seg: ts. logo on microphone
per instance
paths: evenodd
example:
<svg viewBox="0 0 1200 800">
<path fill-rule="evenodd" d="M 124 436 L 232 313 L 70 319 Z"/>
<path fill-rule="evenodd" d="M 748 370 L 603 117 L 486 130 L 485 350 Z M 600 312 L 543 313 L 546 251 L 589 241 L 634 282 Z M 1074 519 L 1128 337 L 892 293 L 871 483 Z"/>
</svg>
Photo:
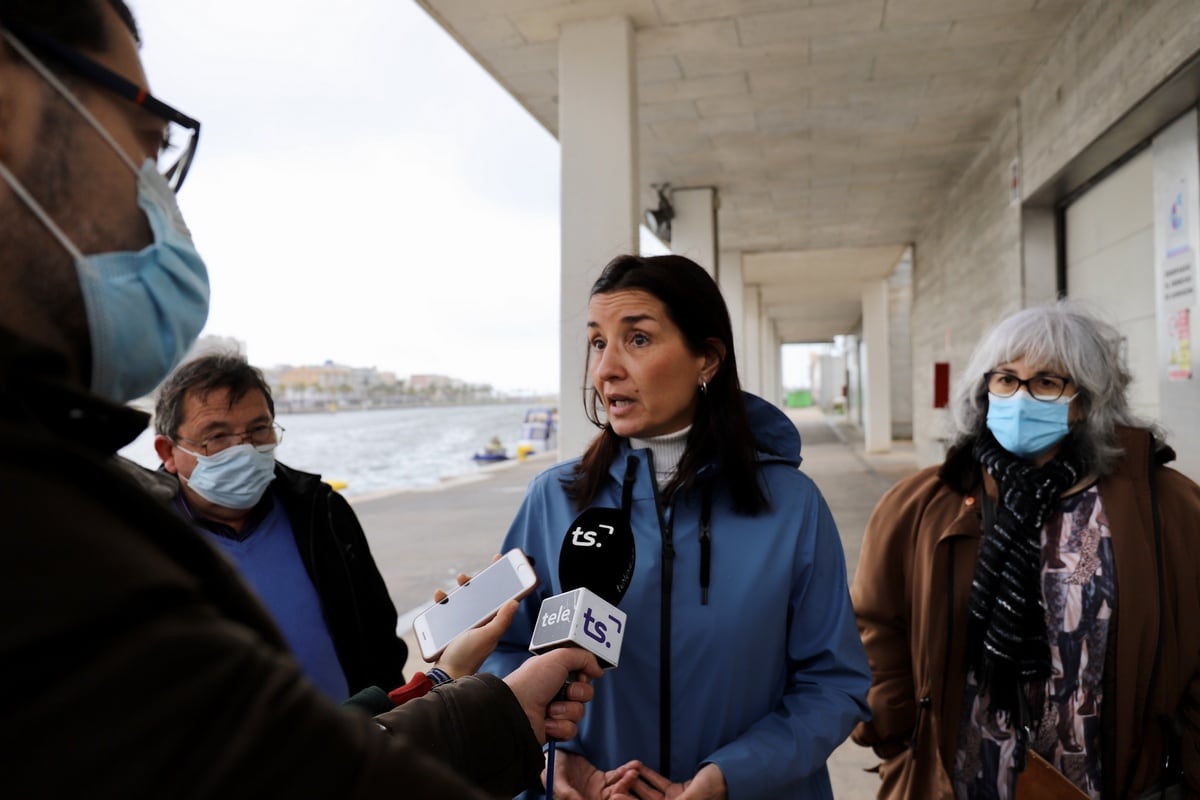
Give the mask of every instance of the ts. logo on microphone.
<svg viewBox="0 0 1200 800">
<path fill-rule="evenodd" d="M 572 540 L 571 545 L 578 547 L 602 547 L 602 542 L 598 537 L 598 532 L 593 530 L 584 530 L 582 526 L 577 526 L 571 533 Z M 613 535 L 615 529 L 613 525 L 599 524 L 597 527 L 603 530 L 603 532 L 609 536 Z"/>
<path fill-rule="evenodd" d="M 604 645 L 608 648 L 612 648 L 612 643 L 606 638 L 607 628 L 606 623 L 599 621 L 593 616 L 593 609 L 589 607 L 584 610 L 583 616 L 584 620 L 583 630 L 584 634 L 598 643 Z M 622 621 L 609 613 L 606 618 L 615 625 L 617 635 L 622 632 Z"/>
</svg>

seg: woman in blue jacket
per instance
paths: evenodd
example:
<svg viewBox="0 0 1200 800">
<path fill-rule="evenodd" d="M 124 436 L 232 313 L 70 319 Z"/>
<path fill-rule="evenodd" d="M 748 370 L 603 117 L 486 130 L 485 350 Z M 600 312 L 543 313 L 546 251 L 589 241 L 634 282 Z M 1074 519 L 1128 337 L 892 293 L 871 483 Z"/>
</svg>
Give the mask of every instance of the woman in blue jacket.
<svg viewBox="0 0 1200 800">
<path fill-rule="evenodd" d="M 484 669 L 505 674 L 525 659 L 540 599 L 563 591 L 556 570 L 564 536 L 580 511 L 588 507 L 623 508 L 629 513 L 637 553 L 633 575 L 620 606 L 628 615 L 619 666 L 600 681 L 577 738 L 560 746 L 555 773 L 556 794 L 567 797 L 635 797 L 832 798 L 825 760 L 859 720 L 869 718 L 865 698 L 871 679 L 848 596 L 844 557 L 834 521 L 817 487 L 800 471 L 799 432 L 779 410 L 740 390 L 728 312 L 717 286 L 703 268 L 680 256 L 620 257 L 609 264 L 591 290 L 587 324 L 590 418 L 602 429 L 581 458 L 559 464 L 535 478 L 504 543 L 534 556 L 541 595 L 526 602 Z"/>
</svg>

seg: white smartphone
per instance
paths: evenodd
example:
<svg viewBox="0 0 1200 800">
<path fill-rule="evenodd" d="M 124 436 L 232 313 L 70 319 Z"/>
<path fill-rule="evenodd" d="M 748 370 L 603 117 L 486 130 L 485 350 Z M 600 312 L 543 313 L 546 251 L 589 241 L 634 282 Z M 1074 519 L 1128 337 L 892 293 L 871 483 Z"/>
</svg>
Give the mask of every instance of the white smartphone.
<svg viewBox="0 0 1200 800">
<path fill-rule="evenodd" d="M 514 548 L 462 585 L 450 592 L 446 598 L 430 607 L 416 617 L 413 624 L 414 633 L 423 658 L 428 662 L 435 661 L 452 639 L 489 618 L 510 599 L 520 599 L 529 594 L 538 584 L 536 572 L 522 551 Z"/>
</svg>

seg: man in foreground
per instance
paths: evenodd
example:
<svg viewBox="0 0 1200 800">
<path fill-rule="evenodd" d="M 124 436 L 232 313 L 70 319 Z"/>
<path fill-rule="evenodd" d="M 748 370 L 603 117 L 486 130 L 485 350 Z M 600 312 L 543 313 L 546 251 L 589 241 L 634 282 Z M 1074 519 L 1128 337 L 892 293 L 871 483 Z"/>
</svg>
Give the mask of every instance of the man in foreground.
<svg viewBox="0 0 1200 800">
<path fill-rule="evenodd" d="M 207 274 L 173 199 L 193 156 L 199 124 L 146 94 L 132 17 L 121 0 L 0 0 L 0 428 L 0 505 L 5 509 L 4 556 L 0 561 L 0 786 L 4 796 L 231 797 L 251 796 L 412 797 L 478 797 L 536 786 L 544 737 L 571 738 L 591 690 L 585 680 L 568 687 L 569 700 L 551 702 L 572 670 L 598 677 L 596 661 L 580 651 L 559 651 L 533 660 L 503 680 L 488 676 L 464 678 L 377 718 L 353 714 L 328 702 L 304 676 L 269 616 L 227 562 L 168 508 L 149 497 L 113 464 L 112 455 L 145 427 L 146 416 L 121 404 L 152 389 L 180 359 L 204 323 L 208 304 Z M 184 129 L 179 157 L 155 164 L 168 124 Z"/>
</svg>

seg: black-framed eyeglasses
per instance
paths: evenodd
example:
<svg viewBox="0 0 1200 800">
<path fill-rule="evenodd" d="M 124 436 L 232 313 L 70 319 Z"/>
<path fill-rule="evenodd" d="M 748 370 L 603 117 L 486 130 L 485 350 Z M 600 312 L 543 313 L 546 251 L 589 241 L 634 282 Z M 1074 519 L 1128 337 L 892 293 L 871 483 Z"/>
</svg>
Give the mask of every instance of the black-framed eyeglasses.
<svg viewBox="0 0 1200 800">
<path fill-rule="evenodd" d="M 1039 374 L 1027 379 L 1022 379 L 1010 373 L 1001 371 L 990 371 L 984 374 L 988 392 L 999 397 L 1011 397 L 1023 386 L 1034 399 L 1046 402 L 1056 402 L 1064 393 L 1068 384 L 1073 381 L 1068 377 L 1051 374 Z"/>
<path fill-rule="evenodd" d="M 271 423 L 253 427 L 243 432 L 214 435 L 203 440 L 193 440 L 178 436 L 174 437 L 178 441 L 188 443 L 199 447 L 203 455 L 210 456 L 240 444 L 247 443 L 257 446 L 279 444 L 282 440 L 285 429 L 277 423 Z"/>
<path fill-rule="evenodd" d="M 174 192 L 178 192 L 185 179 L 196 151 L 201 127 L 200 122 L 186 115 L 150 94 L 148 90 L 136 84 L 51 37 L 18 24 L 6 22 L 2 26 L 28 47 L 47 53 L 78 75 L 123 97 L 162 119 L 165 124 L 163 138 L 158 154 L 158 169 Z"/>
</svg>

